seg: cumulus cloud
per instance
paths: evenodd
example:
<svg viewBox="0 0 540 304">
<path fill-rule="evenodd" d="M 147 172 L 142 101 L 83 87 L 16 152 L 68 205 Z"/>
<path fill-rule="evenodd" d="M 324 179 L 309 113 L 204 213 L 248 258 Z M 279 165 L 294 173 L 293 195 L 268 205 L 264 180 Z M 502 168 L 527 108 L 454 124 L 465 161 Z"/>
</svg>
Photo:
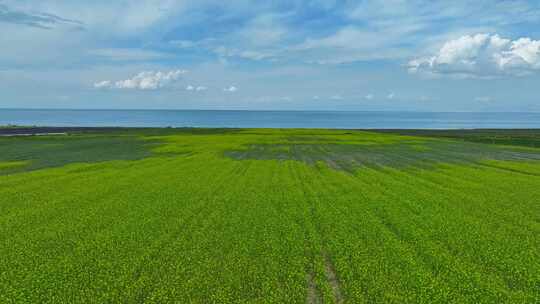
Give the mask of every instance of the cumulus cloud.
<svg viewBox="0 0 540 304">
<path fill-rule="evenodd" d="M 159 71 L 155 72 L 153 71 L 144 71 L 139 73 L 133 77 L 128 79 L 115 81 L 115 82 L 108 80 L 98 82 L 94 83 L 94 87 L 102 89 L 104 88 L 113 89 L 127 89 L 150 90 L 155 90 L 167 87 L 178 81 L 187 71 L 183 70 L 174 70 L 170 71 Z"/>
<path fill-rule="evenodd" d="M 524 75 L 536 71 L 540 71 L 540 40 L 533 40 L 530 38 L 521 38 L 513 40 L 502 38 L 498 35 L 482 34 L 466 35 L 454 40 L 447 41 L 436 54 L 426 57 L 414 59 L 408 62 L 408 68 L 411 73 L 424 72 L 435 74 L 452 74 L 466 76 L 493 77 L 499 75 Z"/>
<path fill-rule="evenodd" d="M 387 99 L 390 99 L 391 100 L 395 98 L 395 93 L 391 93 L 387 95 Z"/>
<path fill-rule="evenodd" d="M 224 88 L 225 93 L 226 92 L 232 92 L 230 93 L 238 91 L 238 88 L 234 86 L 230 86 L 226 88 Z"/>
<path fill-rule="evenodd" d="M 365 97 L 365 99 L 370 100 L 371 100 L 375 97 L 374 96 L 373 94 L 367 94 Z"/>
</svg>

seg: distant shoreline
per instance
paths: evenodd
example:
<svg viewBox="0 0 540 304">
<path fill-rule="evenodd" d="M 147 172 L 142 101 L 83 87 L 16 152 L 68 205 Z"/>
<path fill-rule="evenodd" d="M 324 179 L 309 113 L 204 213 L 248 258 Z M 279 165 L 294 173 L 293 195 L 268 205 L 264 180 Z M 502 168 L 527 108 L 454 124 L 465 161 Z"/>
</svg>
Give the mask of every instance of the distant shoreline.
<svg viewBox="0 0 540 304">
<path fill-rule="evenodd" d="M 103 132 L 105 133 L 114 131 L 118 131 L 124 129 L 144 129 L 142 128 L 116 127 L 51 127 L 29 126 L 13 126 L 0 126 L 0 136 L 33 136 L 56 135 L 66 135 L 70 133 L 97 132 Z M 155 129 L 161 129 L 160 127 Z"/>
<path fill-rule="evenodd" d="M 15 136 L 35 136 L 58 135 L 67 135 L 71 133 L 106 133 L 126 130 L 158 130 L 162 129 L 175 130 L 198 129 L 206 129 L 210 130 L 217 129 L 226 129 L 230 130 L 241 129 L 290 129 L 319 130 L 327 128 L 232 128 L 234 127 L 226 128 L 186 127 L 64 127 L 42 126 L 23 126 L 9 125 L 7 126 L 0 126 L 0 136 L 6 137 Z M 403 135 L 426 136 L 436 136 L 455 135 L 455 133 L 461 133 L 463 134 L 481 132 L 502 134 L 507 133 L 527 133 L 540 131 L 540 128 L 474 128 L 452 129 L 408 129 L 404 128 L 400 129 L 392 128 L 387 129 L 381 128 L 348 129 L 344 128 L 332 130 L 343 130 L 366 131 L 386 133 L 391 133 Z"/>
<path fill-rule="evenodd" d="M 141 111 L 164 112 L 246 112 L 273 112 L 278 113 L 285 112 L 324 113 L 397 113 L 420 114 L 508 114 L 540 114 L 540 111 L 457 111 L 409 110 L 405 109 L 387 110 L 376 110 L 372 109 L 360 110 L 340 110 L 318 109 L 236 109 L 183 109 L 151 108 L 147 109 L 141 108 L 126 109 L 118 108 L 113 108 L 109 109 L 105 108 L 25 108 L 0 108 L 0 111 L 69 111 L 84 112 L 88 111 L 99 112 L 115 111 L 119 112 L 126 111 L 141 112 Z"/>
</svg>

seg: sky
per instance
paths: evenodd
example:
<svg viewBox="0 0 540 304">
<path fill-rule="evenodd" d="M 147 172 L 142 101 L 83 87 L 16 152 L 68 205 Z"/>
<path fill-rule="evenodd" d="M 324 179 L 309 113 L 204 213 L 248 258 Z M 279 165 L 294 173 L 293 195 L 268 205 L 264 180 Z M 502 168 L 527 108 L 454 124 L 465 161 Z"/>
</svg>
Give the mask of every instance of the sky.
<svg viewBox="0 0 540 304">
<path fill-rule="evenodd" d="M 0 108 L 137 109 L 190 109 L 415 111 L 540 112 L 540 2 L 521 0 L 455 0 L 451 1 L 409 0 L 304 1 L 296 0 L 252 1 L 246 0 L 209 1 L 203 0 L 75 1 L 31 0 L 0 0 Z"/>
</svg>

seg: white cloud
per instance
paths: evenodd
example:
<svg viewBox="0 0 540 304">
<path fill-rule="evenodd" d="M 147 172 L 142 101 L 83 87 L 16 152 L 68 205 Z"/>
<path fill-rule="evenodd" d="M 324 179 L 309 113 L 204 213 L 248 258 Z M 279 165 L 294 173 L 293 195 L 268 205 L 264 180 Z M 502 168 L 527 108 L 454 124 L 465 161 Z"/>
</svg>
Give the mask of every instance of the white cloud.
<svg viewBox="0 0 540 304">
<path fill-rule="evenodd" d="M 194 89 L 197 91 L 206 91 L 208 88 L 204 86 L 198 86 Z"/>
<path fill-rule="evenodd" d="M 447 41 L 440 49 L 437 53 L 432 56 L 414 59 L 408 62 L 409 71 L 413 73 L 420 72 L 425 72 L 435 74 L 451 74 L 465 76 L 492 77 L 498 75 L 524 75 L 536 70 L 540 70 L 540 41 L 529 38 L 522 38 L 515 40 L 505 39 L 497 35 L 483 34 L 478 34 L 474 35 L 466 35 L 454 40 Z"/>
<path fill-rule="evenodd" d="M 182 75 L 188 71 L 182 70 L 173 70 L 168 72 L 156 71 L 158 72 L 150 71 L 144 71 L 139 73 L 130 79 L 120 80 L 114 82 L 107 80 L 94 83 L 94 88 L 126 89 L 154 90 L 167 87 L 178 81 Z"/>
<path fill-rule="evenodd" d="M 234 86 L 229 86 L 231 87 L 224 88 L 225 93 L 226 92 L 230 92 L 232 93 L 238 91 L 238 88 Z"/>
<path fill-rule="evenodd" d="M 110 88 L 112 84 L 111 85 L 111 81 L 102 81 L 94 83 L 94 87 L 97 88 Z"/>
<path fill-rule="evenodd" d="M 287 16 L 286 15 L 272 14 L 263 14 L 257 16 L 246 25 L 238 34 L 239 38 L 244 41 L 249 42 L 249 44 L 257 46 L 272 46 L 280 42 L 288 33 L 288 29 L 281 24 L 281 19 Z"/>
<path fill-rule="evenodd" d="M 224 57 L 235 57 L 252 60 L 260 60 L 273 58 L 277 55 L 274 51 L 266 50 L 250 50 L 246 49 L 242 50 L 232 48 L 228 48 L 224 46 L 220 46 L 211 50 L 219 56 Z"/>
<path fill-rule="evenodd" d="M 395 98 L 395 93 L 391 93 L 387 95 L 387 99 L 390 99 L 391 100 Z"/>
<path fill-rule="evenodd" d="M 319 64 L 338 64 L 369 60 L 386 59 L 407 58 L 412 51 L 399 45 L 405 39 L 413 40 L 412 36 L 424 27 L 420 24 L 408 24 L 407 26 L 392 24 L 387 24 L 368 27 L 362 27 L 355 25 L 347 25 L 339 29 L 335 32 L 323 37 L 309 37 L 303 42 L 297 45 L 291 46 L 287 51 L 287 55 L 291 54 L 292 52 L 307 62 Z"/>
<path fill-rule="evenodd" d="M 173 40 L 169 42 L 172 45 L 178 48 L 183 49 L 192 48 L 198 46 L 198 43 L 194 41 L 188 40 Z"/>
<path fill-rule="evenodd" d="M 475 101 L 480 102 L 491 102 L 492 100 L 492 98 L 488 96 L 479 96 L 481 97 L 477 97 L 476 96 Z"/>
<path fill-rule="evenodd" d="M 330 99 L 335 100 L 343 100 L 343 97 L 340 95 L 334 95 L 330 97 Z"/>
<path fill-rule="evenodd" d="M 364 98 L 368 100 L 372 100 L 374 97 L 374 95 L 372 94 L 367 94 Z"/>
<path fill-rule="evenodd" d="M 431 101 L 435 100 L 436 98 L 429 96 L 423 95 L 425 96 L 421 96 L 419 99 L 424 102 Z"/>
<path fill-rule="evenodd" d="M 293 101 L 293 98 L 289 96 L 284 96 L 279 98 L 278 99 L 278 100 L 283 101 Z"/>
<path fill-rule="evenodd" d="M 100 59 L 108 59 L 114 61 L 147 61 L 166 58 L 169 56 L 167 54 L 155 51 L 151 51 L 139 49 L 121 48 L 107 48 L 105 49 L 98 49 L 89 51 L 88 54 L 100 57 Z"/>
</svg>

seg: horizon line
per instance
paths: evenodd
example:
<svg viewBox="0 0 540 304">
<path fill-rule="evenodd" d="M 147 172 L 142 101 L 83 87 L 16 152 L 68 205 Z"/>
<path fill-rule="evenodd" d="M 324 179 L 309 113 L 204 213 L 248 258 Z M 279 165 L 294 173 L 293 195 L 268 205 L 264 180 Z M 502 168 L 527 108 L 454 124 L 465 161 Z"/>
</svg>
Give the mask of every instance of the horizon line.
<svg viewBox="0 0 540 304">
<path fill-rule="evenodd" d="M 382 113 L 386 112 L 391 113 L 469 113 L 473 114 L 496 113 L 507 113 L 540 114 L 540 111 L 441 111 L 419 110 L 324 110 L 318 109 L 310 110 L 290 109 L 286 110 L 264 109 L 185 109 L 163 108 L 150 108 L 146 109 L 142 108 L 30 108 L 14 108 L 10 107 L 6 108 L 0 107 L 0 111 L 5 110 L 39 111 L 198 111 L 205 112 L 203 111 L 238 112 L 363 112 Z"/>
</svg>

